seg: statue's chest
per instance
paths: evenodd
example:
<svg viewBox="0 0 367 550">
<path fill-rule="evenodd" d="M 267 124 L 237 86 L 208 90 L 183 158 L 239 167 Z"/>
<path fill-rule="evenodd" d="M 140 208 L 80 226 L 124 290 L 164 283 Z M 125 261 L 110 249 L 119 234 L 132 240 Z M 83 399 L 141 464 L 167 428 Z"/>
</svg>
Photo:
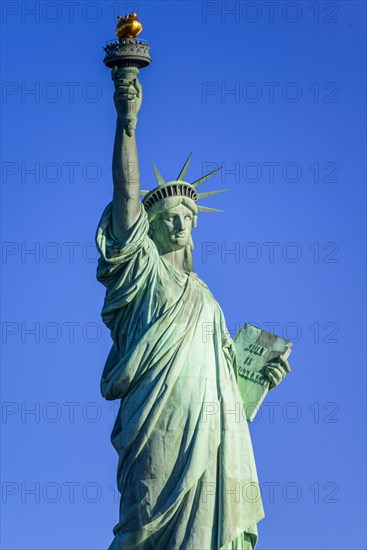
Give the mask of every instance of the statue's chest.
<svg viewBox="0 0 367 550">
<path fill-rule="evenodd" d="M 186 283 L 183 279 L 182 284 L 181 284 L 172 278 L 165 278 L 157 283 L 154 294 L 155 308 L 159 316 L 161 315 L 171 307 L 175 305 L 184 295 Z"/>
<path fill-rule="evenodd" d="M 189 273 L 191 274 L 178 280 L 176 277 L 168 277 L 158 282 L 154 293 L 154 297 L 156 304 L 156 311 L 160 316 L 170 308 L 177 304 L 180 300 L 189 302 L 193 305 L 195 304 L 207 312 L 208 315 L 214 314 L 219 307 L 216 301 L 205 283 L 199 279 L 195 273 Z"/>
</svg>

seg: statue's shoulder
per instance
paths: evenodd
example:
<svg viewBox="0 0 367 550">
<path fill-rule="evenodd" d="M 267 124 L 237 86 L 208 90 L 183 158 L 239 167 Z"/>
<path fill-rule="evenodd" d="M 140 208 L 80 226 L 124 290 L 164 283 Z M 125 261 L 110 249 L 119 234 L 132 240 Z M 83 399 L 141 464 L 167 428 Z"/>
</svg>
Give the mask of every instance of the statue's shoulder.
<svg viewBox="0 0 367 550">
<path fill-rule="evenodd" d="M 209 288 L 203 280 L 194 272 L 190 272 L 190 277 L 198 284 L 209 291 L 210 292 Z"/>
<path fill-rule="evenodd" d="M 191 271 L 190 275 L 190 279 L 191 278 L 193 282 L 203 289 L 206 299 L 210 302 L 215 304 L 215 307 L 218 307 L 220 314 L 223 318 L 224 320 L 224 315 L 222 310 L 214 295 L 213 294 L 206 283 L 195 273 Z"/>
</svg>

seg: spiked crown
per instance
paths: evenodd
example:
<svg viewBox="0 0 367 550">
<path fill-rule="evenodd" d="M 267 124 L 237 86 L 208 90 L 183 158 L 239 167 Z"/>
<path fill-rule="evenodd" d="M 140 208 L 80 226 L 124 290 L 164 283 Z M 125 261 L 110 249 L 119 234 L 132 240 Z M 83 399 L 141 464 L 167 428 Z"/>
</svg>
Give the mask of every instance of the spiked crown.
<svg viewBox="0 0 367 550">
<path fill-rule="evenodd" d="M 161 175 L 157 167 L 153 164 L 155 174 L 158 184 L 158 186 L 152 190 L 141 190 L 141 194 L 144 195 L 143 204 L 147 212 L 157 202 L 173 196 L 179 196 L 186 197 L 192 200 L 196 203 L 203 198 L 227 191 L 227 189 L 218 190 L 201 193 L 197 193 L 196 187 L 207 180 L 211 176 L 218 172 L 222 168 L 219 168 L 211 172 L 190 184 L 184 180 L 191 158 L 192 154 L 190 154 L 179 174 L 176 180 L 166 182 Z M 198 211 L 207 212 L 223 212 L 220 210 L 198 205 L 197 207 Z"/>
</svg>

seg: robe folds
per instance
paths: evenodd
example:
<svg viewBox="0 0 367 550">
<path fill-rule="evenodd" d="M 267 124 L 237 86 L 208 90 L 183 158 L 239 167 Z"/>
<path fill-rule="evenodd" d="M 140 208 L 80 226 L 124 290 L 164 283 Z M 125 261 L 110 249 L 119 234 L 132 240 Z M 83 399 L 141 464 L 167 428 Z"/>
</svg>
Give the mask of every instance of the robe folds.
<svg viewBox="0 0 367 550">
<path fill-rule="evenodd" d="M 148 236 L 149 222 L 142 205 L 139 218 L 122 242 L 117 241 L 112 232 L 112 202 L 104 211 L 97 230 L 96 241 L 100 256 L 96 277 L 107 288 L 101 317 L 111 332 L 113 344 L 105 365 L 101 382 L 102 395 L 109 400 L 119 399 L 121 404 L 110 440 L 118 453 L 117 485 L 121 494 L 119 520 L 109 550 L 245 550 L 254 548 L 257 540 L 257 522 L 264 516 L 250 436 L 236 379 L 234 346 L 226 328 L 223 313 L 207 286 L 193 272 L 182 275 L 159 255 L 155 244 Z"/>
</svg>

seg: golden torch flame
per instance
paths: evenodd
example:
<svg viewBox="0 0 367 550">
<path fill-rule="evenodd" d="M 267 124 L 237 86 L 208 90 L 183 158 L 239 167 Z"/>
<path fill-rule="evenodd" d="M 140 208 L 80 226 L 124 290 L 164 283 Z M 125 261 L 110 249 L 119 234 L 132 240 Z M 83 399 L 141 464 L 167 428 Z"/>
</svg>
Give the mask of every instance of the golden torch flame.
<svg viewBox="0 0 367 550">
<path fill-rule="evenodd" d="M 124 38 L 135 38 L 142 30 L 142 25 L 138 18 L 136 13 L 132 12 L 134 13 L 129 14 L 124 17 L 118 16 L 119 20 L 116 29 L 116 34 L 119 39 Z"/>
</svg>

